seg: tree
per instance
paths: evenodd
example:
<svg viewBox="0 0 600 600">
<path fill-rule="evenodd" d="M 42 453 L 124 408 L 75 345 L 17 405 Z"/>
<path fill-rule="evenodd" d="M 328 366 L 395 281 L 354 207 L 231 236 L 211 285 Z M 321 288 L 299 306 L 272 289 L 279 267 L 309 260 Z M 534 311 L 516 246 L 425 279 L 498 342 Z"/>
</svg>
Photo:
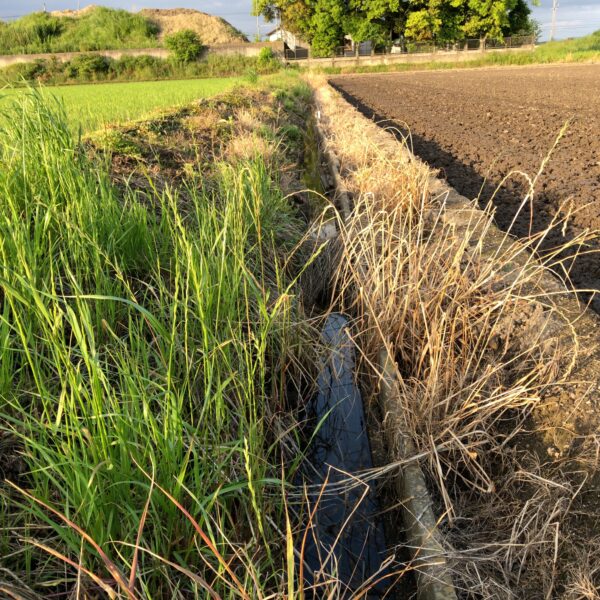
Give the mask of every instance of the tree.
<svg viewBox="0 0 600 600">
<path fill-rule="evenodd" d="M 517 34 L 535 34 L 535 23 L 530 18 L 531 10 L 527 0 L 470 0 L 468 6 L 468 15 L 463 28 L 466 34 L 472 37 L 497 38 Z M 539 0 L 530 0 L 533 5 L 539 5 Z"/>
<path fill-rule="evenodd" d="M 346 6 L 344 0 L 317 0 L 314 4 L 314 13 L 310 22 L 310 28 L 309 33 L 313 55 L 316 56 L 326 56 L 331 55 L 336 47 L 343 43 L 344 34 L 345 34 L 343 25 L 346 14 Z"/>
<path fill-rule="evenodd" d="M 537 42 L 542 33 L 540 23 L 531 18 L 529 6 L 526 4 L 525 0 L 518 0 L 516 6 L 509 12 L 509 25 L 505 31 L 505 35 L 532 35 Z"/>
<path fill-rule="evenodd" d="M 197 33 L 192 30 L 182 30 L 165 37 L 165 46 L 172 52 L 175 59 L 180 62 L 185 63 L 193 62 L 201 56 L 203 49 L 202 43 Z"/>
<path fill-rule="evenodd" d="M 268 21 L 279 16 L 284 27 L 306 39 L 312 46 L 313 56 L 330 56 L 335 47 L 344 43 L 344 35 L 351 35 L 355 42 L 370 40 L 376 45 L 383 45 L 396 35 L 404 35 L 407 39 L 443 42 L 453 42 L 462 40 L 466 37 L 483 37 L 496 38 L 522 30 L 529 19 L 530 10 L 526 0 L 254 0 L 254 14 L 263 14 Z"/>
<path fill-rule="evenodd" d="M 463 36 L 461 28 L 465 12 L 464 7 L 465 0 L 411 0 L 406 20 L 404 35 L 408 39 L 419 41 L 453 42 L 460 40 Z"/>
<path fill-rule="evenodd" d="M 344 43 L 344 35 L 351 35 L 355 42 L 370 40 L 383 44 L 388 40 L 391 32 L 390 23 L 386 23 L 386 18 L 396 16 L 400 8 L 400 0 L 254 0 L 254 14 L 261 14 L 269 21 L 279 16 L 284 27 L 309 42 L 314 56 L 329 56 L 336 47 Z"/>
</svg>

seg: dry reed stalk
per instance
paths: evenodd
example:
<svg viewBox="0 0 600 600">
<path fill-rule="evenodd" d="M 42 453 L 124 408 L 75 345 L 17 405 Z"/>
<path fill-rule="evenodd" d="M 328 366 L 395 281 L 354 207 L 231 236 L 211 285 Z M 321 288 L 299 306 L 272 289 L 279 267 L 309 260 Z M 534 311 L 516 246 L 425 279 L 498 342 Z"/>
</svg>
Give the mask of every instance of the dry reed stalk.
<svg viewBox="0 0 600 600">
<path fill-rule="evenodd" d="M 460 228 L 446 219 L 445 197 L 430 193 L 431 172 L 400 145 L 367 133 L 374 128 L 329 88 L 317 83 L 317 100 L 321 122 L 327 134 L 329 147 L 338 157 L 344 182 L 355 200 L 351 218 L 339 223 L 339 266 L 335 272 L 334 302 L 356 319 L 357 342 L 372 389 L 377 386 L 376 355 L 382 344 L 397 358 L 404 425 L 423 460 L 446 521 L 447 557 L 455 569 L 455 581 L 466 597 L 509 598 L 598 597 L 590 594 L 600 582 L 600 555 L 581 563 L 582 531 L 599 526 L 600 509 L 586 501 L 583 527 L 581 501 L 589 476 L 583 465 L 597 465 L 597 453 L 590 437 L 559 460 L 549 461 L 543 439 L 543 419 L 536 419 L 549 389 L 568 385 L 578 359 L 579 345 L 575 325 L 581 310 L 565 309 L 566 288 L 557 282 L 550 295 L 545 286 L 549 272 L 583 249 L 590 234 L 579 235 L 540 259 L 533 256 L 546 232 L 541 232 L 521 244 L 496 233 L 490 209 L 478 211 Z M 567 227 L 564 220 L 551 225 L 560 228 Z"/>
</svg>

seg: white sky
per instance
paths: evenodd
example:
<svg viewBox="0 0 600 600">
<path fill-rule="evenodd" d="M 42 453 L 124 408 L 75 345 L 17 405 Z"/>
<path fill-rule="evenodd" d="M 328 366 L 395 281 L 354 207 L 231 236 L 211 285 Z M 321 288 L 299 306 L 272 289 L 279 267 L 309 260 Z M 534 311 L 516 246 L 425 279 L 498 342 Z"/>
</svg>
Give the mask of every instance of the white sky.
<svg viewBox="0 0 600 600">
<path fill-rule="evenodd" d="M 193 8 L 216 15 L 222 16 L 251 38 L 257 31 L 256 19 L 250 15 L 252 0 L 96 0 L 96 3 L 107 6 L 123 8 L 134 11 L 143 8 Z M 600 29 L 600 0 L 559 0 L 556 35 L 557 39 L 582 36 Z M 14 18 L 43 8 L 44 0 L 0 0 L 0 18 Z M 544 35 L 542 39 L 547 39 L 550 31 L 552 0 L 540 0 L 541 5 L 532 9 L 534 18 L 541 23 Z M 77 8 L 78 0 L 46 0 L 46 10 L 60 10 Z M 262 20 L 259 24 L 261 33 L 265 33 L 271 28 L 271 24 L 265 24 Z M 95 0 L 80 0 L 82 7 Z"/>
</svg>

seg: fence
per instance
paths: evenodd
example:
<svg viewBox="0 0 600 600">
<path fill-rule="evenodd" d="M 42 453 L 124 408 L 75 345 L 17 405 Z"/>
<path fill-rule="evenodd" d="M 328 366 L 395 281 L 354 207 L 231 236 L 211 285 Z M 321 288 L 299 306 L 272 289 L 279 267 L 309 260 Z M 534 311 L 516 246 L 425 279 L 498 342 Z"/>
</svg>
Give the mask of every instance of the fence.
<svg viewBox="0 0 600 600">
<path fill-rule="evenodd" d="M 399 55 L 416 54 L 430 54 L 448 52 L 480 52 L 488 50 L 492 50 L 529 47 L 535 45 L 535 36 L 513 36 L 500 39 L 468 39 L 453 43 L 419 42 L 413 42 L 401 40 L 385 47 L 375 47 L 369 42 L 365 42 L 352 46 L 344 46 L 336 47 L 330 58 L 355 58 L 363 56 Z M 306 59 L 310 57 L 310 51 L 306 48 L 296 48 L 295 52 L 286 48 L 284 52 L 285 60 L 295 60 Z"/>
<path fill-rule="evenodd" d="M 296 47 L 294 51 L 288 48 L 284 48 L 284 56 L 286 60 L 303 60 L 309 58 L 309 49 L 304 47 Z"/>
</svg>

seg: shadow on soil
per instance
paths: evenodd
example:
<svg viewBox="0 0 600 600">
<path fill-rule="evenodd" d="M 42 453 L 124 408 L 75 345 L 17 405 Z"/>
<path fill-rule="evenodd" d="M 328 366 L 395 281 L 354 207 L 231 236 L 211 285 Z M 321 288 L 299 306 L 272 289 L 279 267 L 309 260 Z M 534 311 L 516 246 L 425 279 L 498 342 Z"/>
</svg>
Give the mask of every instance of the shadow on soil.
<svg viewBox="0 0 600 600">
<path fill-rule="evenodd" d="M 397 122 L 377 112 L 330 80 L 330 84 L 347 101 L 365 116 L 383 128 L 389 130 L 401 141 L 406 140 L 413 153 L 439 172 L 439 176 L 445 180 L 462 195 L 468 198 L 477 198 L 482 209 L 491 199 L 495 208 L 495 222 L 502 231 L 509 231 L 518 238 L 526 238 L 548 229 L 559 210 L 562 199 L 556 193 L 536 188 L 533 202 L 523 207 L 515 219 L 520 206 L 529 188 L 523 178 L 515 175 L 505 181 L 487 179 L 471 166 L 442 148 L 435 142 L 414 134 L 407 129 L 406 124 Z M 565 266 L 556 268 L 556 274 L 574 288 L 600 290 L 600 277 L 594 273 L 598 268 L 598 256 L 580 255 L 573 261 L 574 255 L 584 250 L 574 246 L 561 254 Z M 551 251 L 557 247 L 573 241 L 577 234 L 568 226 L 563 233 L 561 226 L 549 231 L 540 247 L 540 254 Z M 597 295 L 591 306 L 600 313 L 600 300 Z M 590 294 L 581 293 L 582 301 L 589 301 Z M 594 250 L 600 250 L 600 239 L 594 245 Z"/>
</svg>

